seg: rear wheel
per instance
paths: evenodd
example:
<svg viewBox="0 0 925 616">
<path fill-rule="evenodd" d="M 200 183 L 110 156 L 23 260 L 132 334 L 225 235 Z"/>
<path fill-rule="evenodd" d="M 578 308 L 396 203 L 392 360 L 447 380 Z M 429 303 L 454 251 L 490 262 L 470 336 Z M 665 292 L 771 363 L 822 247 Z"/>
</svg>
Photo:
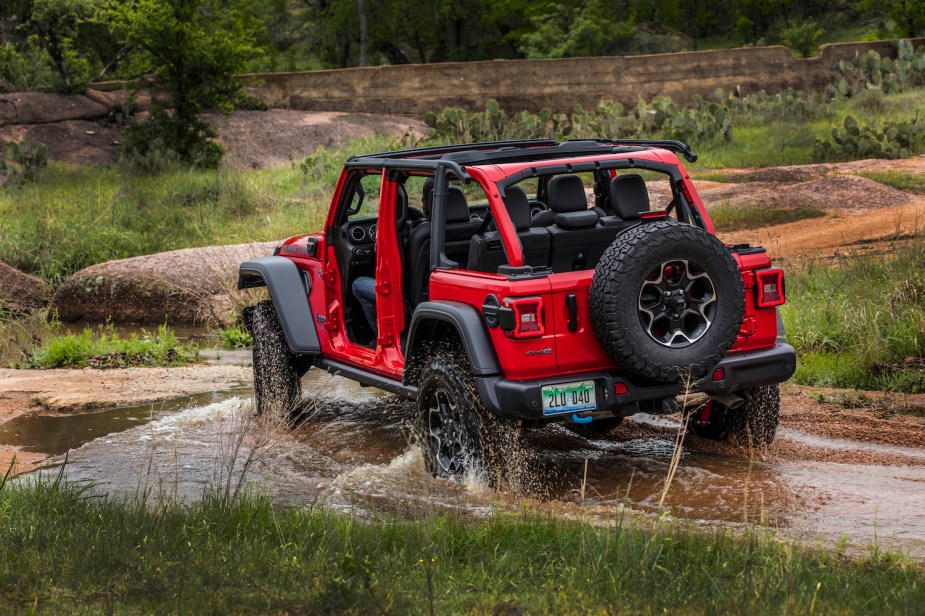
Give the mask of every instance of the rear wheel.
<svg viewBox="0 0 925 616">
<path fill-rule="evenodd" d="M 741 446 L 752 448 L 764 448 L 770 445 L 774 439 L 779 422 L 780 412 L 780 397 L 778 384 L 747 389 L 736 393 L 744 398 L 744 404 L 736 409 L 731 409 L 713 399 L 692 414 L 688 423 L 689 432 L 700 437 L 715 440 L 728 441 Z"/>
<path fill-rule="evenodd" d="M 453 354 L 441 353 L 427 364 L 422 371 L 417 406 L 417 429 L 426 468 L 433 476 L 462 481 L 472 475 L 483 475 L 491 485 L 497 485 L 500 479 L 503 459 L 502 449 L 512 442 L 513 426 L 497 417 L 483 405 L 470 375 L 453 360 Z"/>
<path fill-rule="evenodd" d="M 251 319 L 251 328 L 253 343 L 254 392 L 257 414 L 268 417 L 279 417 L 290 420 L 297 416 L 301 399 L 301 387 L 298 371 L 282 330 L 275 308 L 271 301 L 262 301 L 254 307 Z"/>
</svg>

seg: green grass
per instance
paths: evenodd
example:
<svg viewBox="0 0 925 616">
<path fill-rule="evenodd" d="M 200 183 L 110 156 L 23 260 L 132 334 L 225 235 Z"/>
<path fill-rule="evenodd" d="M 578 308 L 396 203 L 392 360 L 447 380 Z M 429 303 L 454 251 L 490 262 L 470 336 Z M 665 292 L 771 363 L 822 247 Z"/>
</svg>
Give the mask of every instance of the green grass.
<svg viewBox="0 0 925 616">
<path fill-rule="evenodd" d="M 225 328 L 219 331 L 219 338 L 221 347 L 227 349 L 247 348 L 253 346 L 253 341 L 252 337 L 243 324 L 238 324 L 231 327 Z"/>
<path fill-rule="evenodd" d="M 188 613 L 625 613 L 642 614 L 763 613 L 788 614 L 915 613 L 925 603 L 925 573 L 920 566 L 874 548 L 858 558 L 795 546 L 763 530 L 705 530 L 667 520 L 643 522 L 615 513 L 614 523 L 604 528 L 532 514 L 498 514 L 480 523 L 451 515 L 434 515 L 410 522 L 383 515 L 365 519 L 321 510 L 271 506 L 264 498 L 248 497 L 227 508 L 207 497 L 202 505 L 145 507 L 104 497 L 94 497 L 74 487 L 42 479 L 0 488 L 0 612 L 63 613 L 183 612 Z"/>
<path fill-rule="evenodd" d="M 26 359 L 24 367 L 41 369 L 94 367 L 99 368 L 112 368 L 134 366 L 168 366 L 181 365 L 197 361 L 198 353 L 196 346 L 180 342 L 173 331 L 164 326 L 159 326 L 155 332 L 143 331 L 141 335 L 133 334 L 127 338 L 120 336 L 109 327 L 101 327 L 95 330 L 87 328 L 78 334 L 70 333 L 51 337 L 41 345 L 33 347 Z"/>
<path fill-rule="evenodd" d="M 925 238 L 920 237 L 886 255 L 847 256 L 836 266 L 811 265 L 787 274 L 787 302 L 781 311 L 790 341 L 798 351 L 798 365 L 795 381 L 806 385 L 919 393 L 925 389 L 925 325 L 925 280 L 922 275 L 922 264 L 925 260 Z"/>
<path fill-rule="evenodd" d="M 872 171 L 870 172 L 859 172 L 858 175 L 877 182 L 888 185 L 903 191 L 921 195 L 925 195 L 925 173 L 906 173 L 899 171 Z"/>
<path fill-rule="evenodd" d="M 742 205 L 733 205 L 727 201 L 723 201 L 709 208 L 708 212 L 711 220 L 718 231 L 728 231 L 746 228 L 756 228 L 781 224 L 812 218 L 822 217 L 826 215 L 826 211 L 813 207 L 776 208 Z"/>
</svg>

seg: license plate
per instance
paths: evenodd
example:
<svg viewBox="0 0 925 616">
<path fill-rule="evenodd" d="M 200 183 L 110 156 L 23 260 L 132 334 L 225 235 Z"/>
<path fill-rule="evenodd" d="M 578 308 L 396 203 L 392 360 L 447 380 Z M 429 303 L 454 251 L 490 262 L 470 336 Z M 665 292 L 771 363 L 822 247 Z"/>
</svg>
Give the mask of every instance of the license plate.
<svg viewBox="0 0 925 616">
<path fill-rule="evenodd" d="M 572 382 L 546 386 L 542 387 L 543 409 L 544 415 L 549 415 L 568 412 L 584 411 L 596 408 L 596 394 L 594 381 L 583 381 L 579 382 Z"/>
</svg>

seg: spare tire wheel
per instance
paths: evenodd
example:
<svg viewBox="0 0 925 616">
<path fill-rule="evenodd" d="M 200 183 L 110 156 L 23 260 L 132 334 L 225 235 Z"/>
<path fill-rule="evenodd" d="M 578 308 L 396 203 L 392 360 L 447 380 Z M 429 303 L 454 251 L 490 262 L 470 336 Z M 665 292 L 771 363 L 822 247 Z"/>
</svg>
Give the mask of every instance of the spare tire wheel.
<svg viewBox="0 0 925 616">
<path fill-rule="evenodd" d="M 663 382 L 700 379 L 711 370 L 735 341 L 741 326 L 745 304 L 742 276 L 737 264 L 724 244 L 716 237 L 698 227 L 668 220 L 639 224 L 622 234 L 605 251 L 596 269 L 590 290 L 590 309 L 594 331 L 603 348 L 615 362 L 630 373 L 648 379 Z"/>
</svg>

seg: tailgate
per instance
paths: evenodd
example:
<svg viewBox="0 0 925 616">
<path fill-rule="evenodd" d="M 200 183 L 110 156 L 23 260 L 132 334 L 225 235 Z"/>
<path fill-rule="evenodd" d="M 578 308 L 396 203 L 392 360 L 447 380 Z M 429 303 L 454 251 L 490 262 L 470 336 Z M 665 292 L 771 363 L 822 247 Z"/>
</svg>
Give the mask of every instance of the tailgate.
<svg viewBox="0 0 925 616">
<path fill-rule="evenodd" d="M 600 345 L 595 335 L 591 321 L 589 306 L 589 289 L 594 273 L 593 269 L 549 275 L 552 291 L 552 306 L 547 310 L 553 317 L 556 345 L 555 344 L 557 365 L 562 372 L 573 372 L 602 369 L 613 369 L 616 365 Z"/>
</svg>

